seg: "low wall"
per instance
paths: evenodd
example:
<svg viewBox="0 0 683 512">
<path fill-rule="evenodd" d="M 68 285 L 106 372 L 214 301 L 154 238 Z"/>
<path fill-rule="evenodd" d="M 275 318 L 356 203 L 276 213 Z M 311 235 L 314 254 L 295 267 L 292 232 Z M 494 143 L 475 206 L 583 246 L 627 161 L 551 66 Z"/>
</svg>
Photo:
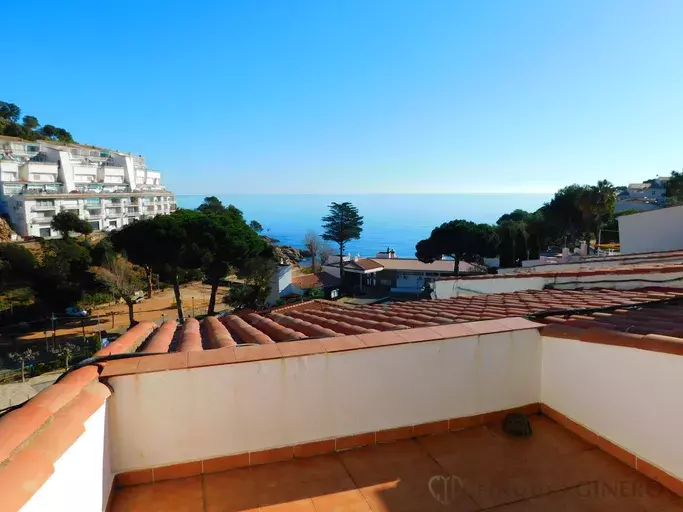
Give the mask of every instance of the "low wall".
<svg viewBox="0 0 683 512">
<path fill-rule="evenodd" d="M 651 464 L 678 478 L 683 480 L 683 444 L 679 441 L 683 428 L 683 395 L 679 392 L 683 385 L 683 356 L 627 347 L 584 342 L 543 336 L 541 402 L 579 424 Z"/>
<path fill-rule="evenodd" d="M 503 410 L 538 402 L 540 397 L 540 336 L 536 328 L 430 341 L 214 366 L 116 376 L 109 379 L 113 392 L 110 402 L 110 425 L 113 469 L 115 473 L 262 450 Z"/>
<path fill-rule="evenodd" d="M 490 293 L 496 293 L 511 292 L 525 290 L 542 290 L 548 279 L 541 277 L 492 277 L 490 278 L 468 279 L 453 279 L 437 280 L 434 284 L 434 298 L 439 299 L 452 298 L 460 296 L 469 296 Z"/>
<path fill-rule="evenodd" d="M 63 510 L 89 512 L 104 511 L 112 488 L 113 476 L 110 465 L 107 431 L 107 406 L 105 402 L 84 424 L 85 432 L 54 462 L 54 472 L 42 486 L 21 509 L 21 512 L 43 512 L 49 510 Z"/>
<path fill-rule="evenodd" d="M 644 271 L 640 273 L 628 272 L 618 273 L 598 273 L 581 275 L 561 274 L 554 276 L 542 276 L 534 277 L 529 274 L 482 278 L 446 279 L 434 282 L 434 288 L 433 297 L 437 299 L 453 298 L 460 296 L 469 296 L 490 293 L 503 293 L 530 290 L 541 290 L 547 286 L 558 289 L 576 289 L 605 288 L 612 289 L 627 290 L 659 285 L 675 288 L 683 288 L 683 272 L 661 271 Z"/>
</svg>

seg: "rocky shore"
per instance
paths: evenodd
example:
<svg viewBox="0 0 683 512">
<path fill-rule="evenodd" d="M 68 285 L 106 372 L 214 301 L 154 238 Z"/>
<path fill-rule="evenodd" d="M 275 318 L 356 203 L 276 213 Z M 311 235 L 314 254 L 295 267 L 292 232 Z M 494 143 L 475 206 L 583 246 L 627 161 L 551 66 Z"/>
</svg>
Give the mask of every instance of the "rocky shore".
<svg viewBox="0 0 683 512">
<path fill-rule="evenodd" d="M 276 240 L 266 237 L 264 237 L 269 244 L 273 246 L 276 258 L 283 263 L 286 264 L 298 266 L 299 262 L 308 257 L 310 257 L 310 253 L 306 250 L 302 250 L 291 246 L 278 244 Z"/>
</svg>

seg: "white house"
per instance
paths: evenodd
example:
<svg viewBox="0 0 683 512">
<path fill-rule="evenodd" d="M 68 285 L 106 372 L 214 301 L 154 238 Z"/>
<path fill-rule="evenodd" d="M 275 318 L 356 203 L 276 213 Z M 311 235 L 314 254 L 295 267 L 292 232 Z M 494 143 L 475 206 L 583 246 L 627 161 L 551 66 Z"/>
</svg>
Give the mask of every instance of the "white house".
<svg viewBox="0 0 683 512">
<path fill-rule="evenodd" d="M 19 235 L 48 237 L 55 235 L 50 227 L 53 216 L 61 210 L 72 211 L 91 223 L 95 230 L 107 230 L 119 228 L 134 220 L 172 212 L 176 207 L 174 196 L 162 185 L 160 172 L 147 169 L 144 157 L 92 146 L 70 145 L 47 141 L 30 142 L 15 138 L 0 136 L 0 213 L 7 215 Z"/>
</svg>

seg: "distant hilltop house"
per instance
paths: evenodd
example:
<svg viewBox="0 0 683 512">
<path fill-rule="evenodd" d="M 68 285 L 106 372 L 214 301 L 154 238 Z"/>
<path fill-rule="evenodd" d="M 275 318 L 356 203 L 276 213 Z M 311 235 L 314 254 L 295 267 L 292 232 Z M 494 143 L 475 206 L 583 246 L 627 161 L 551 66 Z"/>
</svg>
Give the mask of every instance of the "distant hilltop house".
<svg viewBox="0 0 683 512">
<path fill-rule="evenodd" d="M 454 260 L 438 260 L 431 263 L 425 263 L 413 258 L 399 258 L 392 249 L 386 251 L 380 252 L 373 258 L 367 258 L 346 256 L 344 264 L 345 279 L 351 287 L 361 293 L 373 291 L 377 292 L 415 294 L 421 292 L 425 287 L 439 278 L 452 275 L 454 271 Z M 459 262 L 459 274 L 477 274 L 486 273 L 486 268 L 466 262 Z M 340 276 L 339 260 L 338 256 L 323 267 L 328 272 L 336 276 Z"/>
<path fill-rule="evenodd" d="M 667 188 L 670 177 L 659 177 L 642 183 L 631 183 L 617 197 L 614 212 L 618 213 L 629 210 L 646 211 L 655 210 L 665 206 Z"/>
<path fill-rule="evenodd" d="M 75 144 L 64 144 L 53 141 L 28 141 L 16 138 L 0 136 L 0 214 L 6 215 L 19 235 L 47 237 L 57 235 L 51 229 L 50 224 L 55 214 L 63 210 L 75 213 L 92 225 L 95 230 L 110 230 L 119 228 L 135 220 L 170 213 L 177 208 L 173 194 L 161 183 L 161 173 L 147 168 L 144 157 L 109 149 Z"/>
</svg>

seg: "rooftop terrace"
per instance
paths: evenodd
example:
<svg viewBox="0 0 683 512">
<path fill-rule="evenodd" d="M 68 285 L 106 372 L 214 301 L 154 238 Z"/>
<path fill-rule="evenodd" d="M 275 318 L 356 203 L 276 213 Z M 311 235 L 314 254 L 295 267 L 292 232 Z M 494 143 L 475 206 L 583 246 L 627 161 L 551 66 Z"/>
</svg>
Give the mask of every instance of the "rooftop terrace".
<svg viewBox="0 0 683 512">
<path fill-rule="evenodd" d="M 680 309 L 683 289 L 656 287 L 633 290 L 540 290 L 354 307 L 318 300 L 263 312 L 187 321 L 181 326 L 140 323 L 97 355 L 133 354 L 126 359 L 102 362 L 78 369 L 0 420 L 0 510 L 70 510 L 162 510 L 489 510 L 680 510 L 683 493 L 683 412 L 683 345 Z M 510 438 L 500 430 L 501 419 L 509 412 L 530 413 L 534 434 L 528 439 Z"/>
</svg>

